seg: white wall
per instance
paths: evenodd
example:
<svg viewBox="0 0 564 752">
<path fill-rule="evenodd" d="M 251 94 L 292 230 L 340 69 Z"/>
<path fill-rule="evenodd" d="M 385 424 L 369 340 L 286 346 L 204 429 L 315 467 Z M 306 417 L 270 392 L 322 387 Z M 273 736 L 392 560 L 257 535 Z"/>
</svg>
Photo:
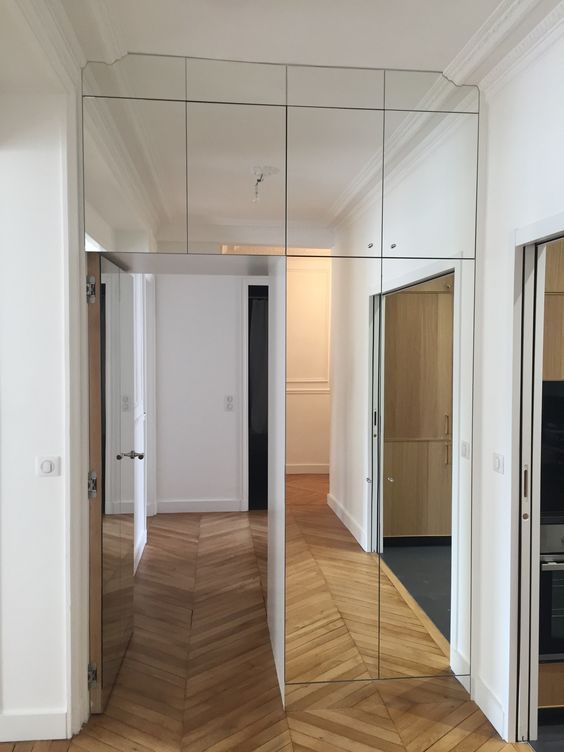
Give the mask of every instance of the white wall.
<svg viewBox="0 0 564 752">
<path fill-rule="evenodd" d="M 287 328 L 286 447 L 286 469 L 288 473 L 329 473 L 330 420 L 330 327 L 331 305 L 331 260 L 324 258 L 289 258 L 287 262 Z"/>
<path fill-rule="evenodd" d="M 0 361 L 2 368 L 0 387 L 0 667 L 0 740 L 55 738 L 66 736 L 70 694 L 71 670 L 68 660 L 72 636 L 67 616 L 71 591 L 68 568 L 71 530 L 80 539 L 80 528 L 74 525 L 69 502 L 76 490 L 71 484 L 70 462 L 76 462 L 75 471 L 81 473 L 78 425 L 71 425 L 70 387 L 70 338 L 81 317 L 69 324 L 69 259 L 76 249 L 68 247 L 65 211 L 76 211 L 73 201 L 66 205 L 66 133 L 67 101 L 62 95 L 33 93 L 2 95 L 0 105 L 0 239 L 2 270 L 0 277 Z M 42 478 L 35 475 L 35 458 L 41 454 L 61 457 L 61 476 Z M 86 494 L 76 497 L 76 504 L 87 505 Z M 74 447 L 67 440 L 72 427 Z M 79 600 L 73 603 L 80 614 Z"/>
<path fill-rule="evenodd" d="M 157 504 L 159 512 L 218 511 L 240 511 L 242 502 L 242 383 L 243 285 L 242 278 L 216 275 L 156 275 L 156 328 Z M 226 411 L 224 405 L 226 395 L 234 395 L 234 411 Z"/>
<path fill-rule="evenodd" d="M 474 513 L 475 517 L 474 550 L 477 587 L 474 591 L 473 655 L 473 689 L 477 700 L 502 735 L 511 737 L 516 726 L 513 711 L 516 693 L 517 583 L 519 509 L 512 499 L 513 469 L 518 458 L 513 451 L 512 436 L 518 429 L 519 416 L 512 408 L 513 315 L 516 229 L 561 213 L 564 208 L 564 141 L 561 134 L 564 117 L 564 42 L 561 25 L 558 39 L 552 44 L 536 45 L 534 59 L 526 59 L 509 80 L 484 94 L 482 171 L 477 278 L 476 401 Z M 505 456 L 505 474 L 493 473 L 491 456 L 495 451 Z"/>
<path fill-rule="evenodd" d="M 269 263 L 269 385 L 268 410 L 269 432 L 268 461 L 269 466 L 268 481 L 268 566 L 267 613 L 272 649 L 282 698 L 285 698 L 285 427 L 286 317 L 286 259 L 273 259 Z"/>
</svg>

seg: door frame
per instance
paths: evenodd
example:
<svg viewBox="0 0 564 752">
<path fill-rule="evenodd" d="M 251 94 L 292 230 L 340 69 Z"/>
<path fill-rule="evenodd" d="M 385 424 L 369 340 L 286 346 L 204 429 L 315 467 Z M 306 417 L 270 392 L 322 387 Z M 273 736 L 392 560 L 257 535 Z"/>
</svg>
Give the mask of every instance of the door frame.
<svg viewBox="0 0 564 752">
<path fill-rule="evenodd" d="M 242 315 L 241 328 L 242 332 L 241 345 L 241 456 L 240 511 L 245 512 L 249 510 L 249 447 L 248 414 L 249 406 L 248 391 L 249 324 L 249 307 L 248 303 L 249 287 L 258 285 L 270 287 L 268 276 L 257 276 L 255 277 L 243 277 L 241 284 L 242 306 Z"/>
<path fill-rule="evenodd" d="M 101 288 L 101 253 L 89 252 L 86 256 L 86 268 L 88 277 L 95 285 L 95 295 L 89 299 L 87 315 L 88 325 L 88 368 L 89 436 L 89 465 L 90 473 L 96 473 L 96 495 L 89 495 L 89 667 L 88 665 L 90 713 L 99 713 L 103 711 L 102 679 L 102 499 L 104 484 L 102 454 L 101 321 L 101 312 L 99 292 Z M 91 671 L 96 671 L 96 681 L 90 681 Z"/>
</svg>

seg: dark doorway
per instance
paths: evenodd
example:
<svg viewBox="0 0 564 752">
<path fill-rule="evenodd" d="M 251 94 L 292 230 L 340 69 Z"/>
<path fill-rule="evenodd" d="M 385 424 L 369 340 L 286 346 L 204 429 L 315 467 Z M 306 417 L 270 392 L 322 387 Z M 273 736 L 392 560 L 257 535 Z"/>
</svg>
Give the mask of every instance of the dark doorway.
<svg viewBox="0 0 564 752">
<path fill-rule="evenodd" d="M 249 465 L 248 470 L 249 510 L 263 510 L 268 508 L 268 286 L 254 286 L 248 287 L 248 409 Z"/>
</svg>

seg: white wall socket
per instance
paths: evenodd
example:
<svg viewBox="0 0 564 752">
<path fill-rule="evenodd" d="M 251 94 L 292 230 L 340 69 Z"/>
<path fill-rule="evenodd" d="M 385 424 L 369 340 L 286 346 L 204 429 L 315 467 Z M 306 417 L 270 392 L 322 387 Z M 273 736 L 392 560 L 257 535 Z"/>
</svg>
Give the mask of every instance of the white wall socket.
<svg viewBox="0 0 564 752">
<path fill-rule="evenodd" d="M 225 396 L 224 407 L 225 411 L 234 411 L 234 396 L 232 395 L 227 395 Z"/>
<path fill-rule="evenodd" d="M 61 471 L 61 458 L 56 456 L 37 456 L 35 462 L 36 475 L 40 477 L 55 477 L 60 475 Z"/>
<path fill-rule="evenodd" d="M 504 474 L 504 456 L 495 452 L 493 455 L 493 470 L 500 474 Z"/>
</svg>

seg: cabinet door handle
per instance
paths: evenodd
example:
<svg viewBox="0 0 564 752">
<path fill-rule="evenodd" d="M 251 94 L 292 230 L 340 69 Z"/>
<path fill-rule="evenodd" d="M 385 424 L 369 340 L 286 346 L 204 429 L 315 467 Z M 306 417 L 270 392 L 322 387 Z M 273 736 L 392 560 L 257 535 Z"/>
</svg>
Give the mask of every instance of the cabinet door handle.
<svg viewBox="0 0 564 752">
<path fill-rule="evenodd" d="M 444 464 L 447 465 L 449 464 L 449 444 L 447 443 L 445 443 L 444 448 L 445 446 L 445 451 Z"/>
<path fill-rule="evenodd" d="M 450 418 L 448 414 L 445 414 L 444 419 L 444 433 L 447 437 L 450 433 Z"/>
</svg>

